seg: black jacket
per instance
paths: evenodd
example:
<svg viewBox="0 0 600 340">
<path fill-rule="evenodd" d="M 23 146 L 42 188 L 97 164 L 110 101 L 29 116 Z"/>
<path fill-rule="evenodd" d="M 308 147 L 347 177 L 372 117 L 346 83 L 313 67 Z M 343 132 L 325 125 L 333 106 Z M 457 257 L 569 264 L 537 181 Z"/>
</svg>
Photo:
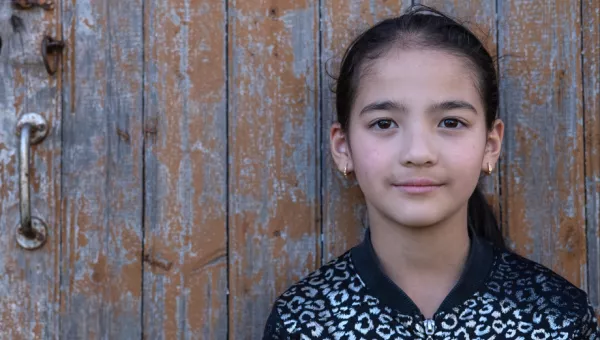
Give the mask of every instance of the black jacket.
<svg viewBox="0 0 600 340">
<path fill-rule="evenodd" d="M 600 339 L 600 333 L 593 310 L 589 303 L 586 293 L 545 267 L 508 251 L 498 249 L 480 238 L 472 238 L 471 245 L 465 269 L 460 280 L 444 301 L 431 320 L 426 320 L 411 299 L 383 273 L 367 232 L 363 242 L 294 285 L 276 300 L 266 325 L 263 339 L 483 339 Z"/>
</svg>

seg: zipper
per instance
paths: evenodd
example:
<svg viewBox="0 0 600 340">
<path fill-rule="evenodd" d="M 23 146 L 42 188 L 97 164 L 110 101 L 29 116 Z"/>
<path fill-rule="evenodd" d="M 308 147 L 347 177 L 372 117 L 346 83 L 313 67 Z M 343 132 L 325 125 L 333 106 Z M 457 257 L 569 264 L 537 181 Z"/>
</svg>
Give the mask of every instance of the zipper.
<svg viewBox="0 0 600 340">
<path fill-rule="evenodd" d="M 425 329 L 425 333 L 427 336 L 427 340 L 433 340 L 432 336 L 434 335 L 435 331 L 435 321 L 432 319 L 427 319 L 423 321 Z"/>
</svg>

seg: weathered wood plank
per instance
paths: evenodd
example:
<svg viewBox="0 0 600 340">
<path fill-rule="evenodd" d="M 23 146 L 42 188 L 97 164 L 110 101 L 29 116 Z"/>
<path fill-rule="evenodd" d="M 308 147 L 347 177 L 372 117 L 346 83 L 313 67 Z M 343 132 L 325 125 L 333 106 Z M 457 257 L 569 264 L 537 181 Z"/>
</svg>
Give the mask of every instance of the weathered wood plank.
<svg viewBox="0 0 600 340">
<path fill-rule="evenodd" d="M 227 332 L 227 181 L 226 40 L 226 13 L 224 1 L 191 0 L 146 0 L 145 26 L 146 30 L 145 141 L 145 188 L 144 305 L 144 337 L 150 339 L 225 339 Z"/>
<path fill-rule="evenodd" d="M 463 24 L 475 34 L 482 42 L 490 54 L 495 58 L 497 53 L 497 46 L 496 7 L 495 1 L 483 0 L 472 1 L 448 0 L 423 0 L 417 2 L 437 9 L 449 15 Z M 501 219 L 500 202 L 500 194 L 499 190 L 500 182 L 500 172 L 497 170 L 501 168 L 502 159 L 500 159 L 491 176 L 483 176 L 480 181 L 482 189 L 496 213 L 497 218 Z"/>
<path fill-rule="evenodd" d="M 499 55 L 510 55 L 500 60 L 501 86 L 501 115 L 506 124 L 504 163 L 502 171 L 503 221 L 508 243 L 520 253 L 550 267 L 575 284 L 584 287 L 586 280 L 586 247 L 584 210 L 585 194 L 584 186 L 582 85 L 581 72 L 581 44 L 580 1 L 553 1 L 541 0 L 529 1 L 503 0 L 498 2 L 499 22 Z"/>
<path fill-rule="evenodd" d="M 600 3 L 596 0 L 583 0 L 582 4 L 583 72 L 583 82 L 585 141 L 585 179 L 586 201 L 586 213 L 588 256 L 588 291 L 590 299 L 598 311 L 600 307 Z"/>
<path fill-rule="evenodd" d="M 1 337 L 10 339 L 53 338 L 58 336 L 59 318 L 59 279 L 60 205 L 60 150 L 61 146 L 60 81 L 46 73 L 39 51 L 39 46 L 45 32 L 57 37 L 59 14 L 57 10 L 50 12 L 13 10 L 8 1 L 1 1 L 0 6 L 0 36 L 2 43 L 0 54 L 0 236 L 0 321 Z M 18 116 L 29 112 L 37 112 L 46 118 L 50 127 L 49 135 L 42 143 L 32 147 L 30 154 L 31 213 L 47 223 L 49 233 L 47 242 L 42 248 L 32 251 L 22 250 L 15 241 L 15 232 L 19 222 L 18 151 L 19 138 L 14 134 Z M 16 33 L 11 24 L 12 15 L 21 18 L 23 25 Z"/>
<path fill-rule="evenodd" d="M 230 304 L 229 315 L 231 339 L 258 339 L 262 335 L 263 327 L 275 297 L 291 284 L 319 266 L 319 225 L 318 164 L 320 152 L 318 141 L 319 122 L 318 111 L 318 7 L 314 1 L 275 0 L 270 2 L 255 0 L 233 1 L 229 2 L 230 20 L 229 139 L 231 154 L 229 197 L 230 201 L 229 237 L 230 261 Z"/>
<path fill-rule="evenodd" d="M 397 0 L 393 1 L 379 0 L 372 1 L 350 0 L 333 0 L 322 2 L 322 39 L 321 69 L 322 79 L 321 89 L 322 113 L 322 131 L 321 129 L 323 155 L 322 159 L 323 233 L 323 263 L 328 261 L 338 256 L 361 240 L 363 230 L 367 223 L 366 218 L 366 211 L 361 191 L 351 176 L 346 181 L 331 160 L 329 142 L 329 133 L 331 125 L 336 119 L 335 114 L 335 97 L 331 90 L 334 86 L 334 82 L 328 74 L 336 75 L 345 49 L 356 36 L 378 21 L 388 17 L 399 15 L 406 8 L 411 5 L 411 0 Z"/>
<path fill-rule="evenodd" d="M 63 104 L 63 176 L 62 217 L 63 223 L 61 293 L 61 338 L 78 339 L 136 339 L 141 337 L 142 174 L 142 114 L 143 78 L 142 0 L 115 1 L 105 0 L 64 0 L 62 4 L 64 33 L 68 43 L 65 62 Z"/>
</svg>

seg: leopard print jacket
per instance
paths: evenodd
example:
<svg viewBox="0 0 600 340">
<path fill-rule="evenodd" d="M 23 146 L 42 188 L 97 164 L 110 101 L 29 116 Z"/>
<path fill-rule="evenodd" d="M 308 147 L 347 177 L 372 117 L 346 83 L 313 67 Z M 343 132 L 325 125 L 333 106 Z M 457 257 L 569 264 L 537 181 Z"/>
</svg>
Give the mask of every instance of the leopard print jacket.
<svg viewBox="0 0 600 340">
<path fill-rule="evenodd" d="M 357 339 L 600 339 L 600 332 L 593 309 L 590 304 L 586 293 L 545 267 L 506 250 L 501 250 L 478 238 L 472 240 L 467 262 L 462 277 L 444 301 L 432 319 L 426 319 L 407 295 L 384 274 L 371 244 L 369 232 L 367 232 L 364 242 L 311 274 L 290 288 L 276 300 L 265 327 L 263 340 L 284 339 Z"/>
</svg>

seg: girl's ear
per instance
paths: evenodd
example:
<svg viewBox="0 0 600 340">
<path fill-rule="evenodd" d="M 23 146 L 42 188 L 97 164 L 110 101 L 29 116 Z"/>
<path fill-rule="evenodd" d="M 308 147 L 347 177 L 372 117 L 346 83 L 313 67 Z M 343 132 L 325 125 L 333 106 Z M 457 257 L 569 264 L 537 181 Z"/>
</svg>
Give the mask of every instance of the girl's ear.
<svg viewBox="0 0 600 340">
<path fill-rule="evenodd" d="M 489 169 L 489 165 L 493 170 L 495 167 L 501 152 L 501 148 L 504 132 L 504 124 L 501 119 L 496 119 L 491 130 L 488 132 L 486 144 L 485 152 L 483 160 L 482 169 L 486 173 Z"/>
<path fill-rule="evenodd" d="M 332 126 L 330 130 L 330 139 L 331 153 L 338 169 L 342 173 L 346 172 L 349 173 L 353 171 L 353 167 L 349 145 L 349 141 L 346 133 L 342 129 L 340 124 L 336 122 Z"/>
</svg>

